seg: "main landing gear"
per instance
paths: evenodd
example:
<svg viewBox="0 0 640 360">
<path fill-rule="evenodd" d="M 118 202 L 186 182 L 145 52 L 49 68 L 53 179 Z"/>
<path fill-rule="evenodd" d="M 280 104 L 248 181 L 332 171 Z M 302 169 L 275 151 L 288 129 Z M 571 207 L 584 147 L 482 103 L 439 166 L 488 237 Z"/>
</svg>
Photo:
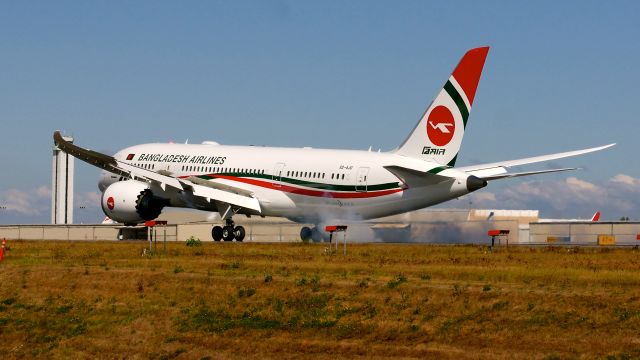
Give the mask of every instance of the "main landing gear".
<svg viewBox="0 0 640 360">
<path fill-rule="evenodd" d="M 315 226 L 311 228 L 305 226 L 301 229 L 300 233 L 300 237 L 303 242 L 307 242 L 311 241 L 316 242 L 321 242 L 325 241 L 325 238 L 322 233 L 318 228 L 319 227 Z"/>
<path fill-rule="evenodd" d="M 227 241 L 231 241 L 235 239 L 238 242 L 242 242 L 245 237 L 246 233 L 244 227 L 240 226 L 234 226 L 234 222 L 230 219 L 225 219 L 225 227 L 218 226 L 214 226 L 211 233 L 214 241 L 218 241 L 222 240 Z"/>
</svg>

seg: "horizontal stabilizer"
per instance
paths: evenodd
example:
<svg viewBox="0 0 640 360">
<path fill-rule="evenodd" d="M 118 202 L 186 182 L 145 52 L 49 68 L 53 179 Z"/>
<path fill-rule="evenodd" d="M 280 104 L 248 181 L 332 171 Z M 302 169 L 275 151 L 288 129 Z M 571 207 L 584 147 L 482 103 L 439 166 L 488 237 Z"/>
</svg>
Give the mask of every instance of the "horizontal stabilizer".
<svg viewBox="0 0 640 360">
<path fill-rule="evenodd" d="M 406 186 L 417 187 L 431 185 L 439 183 L 451 179 L 451 177 L 434 174 L 427 172 L 401 166 L 392 165 L 390 166 L 384 166 L 384 168 L 391 172 L 403 182 Z"/>
</svg>

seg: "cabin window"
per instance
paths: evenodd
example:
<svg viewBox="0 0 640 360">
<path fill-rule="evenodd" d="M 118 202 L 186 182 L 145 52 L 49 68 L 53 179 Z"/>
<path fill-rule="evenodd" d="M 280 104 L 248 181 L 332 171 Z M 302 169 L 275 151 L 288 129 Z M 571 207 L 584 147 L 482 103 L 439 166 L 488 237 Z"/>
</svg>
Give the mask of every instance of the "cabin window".
<svg viewBox="0 0 640 360">
<path fill-rule="evenodd" d="M 342 180 L 344 180 L 345 174 L 342 174 Z"/>
</svg>

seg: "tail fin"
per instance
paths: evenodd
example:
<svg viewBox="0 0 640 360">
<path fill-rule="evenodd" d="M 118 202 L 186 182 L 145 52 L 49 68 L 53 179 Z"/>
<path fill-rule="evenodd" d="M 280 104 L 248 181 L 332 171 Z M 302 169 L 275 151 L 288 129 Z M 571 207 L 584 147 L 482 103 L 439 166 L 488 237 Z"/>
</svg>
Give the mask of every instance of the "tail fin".
<svg viewBox="0 0 640 360">
<path fill-rule="evenodd" d="M 593 216 L 591 220 L 591 222 L 598 222 L 600 218 L 600 211 L 596 211 Z"/>
<path fill-rule="evenodd" d="M 481 47 L 470 50 L 464 55 L 444 86 L 425 112 L 412 132 L 395 152 L 401 155 L 436 162 L 443 165 L 454 166 L 464 133 L 468 118 L 488 51 L 490 47 Z"/>
</svg>

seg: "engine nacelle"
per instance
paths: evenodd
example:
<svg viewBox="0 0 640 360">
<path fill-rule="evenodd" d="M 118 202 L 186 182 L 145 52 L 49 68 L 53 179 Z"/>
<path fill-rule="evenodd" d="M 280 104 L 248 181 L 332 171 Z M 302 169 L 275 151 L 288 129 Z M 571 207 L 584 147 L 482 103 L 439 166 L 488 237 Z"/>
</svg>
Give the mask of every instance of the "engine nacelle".
<svg viewBox="0 0 640 360">
<path fill-rule="evenodd" d="M 137 224 L 148 220 L 152 220 L 158 217 L 164 207 L 168 205 L 168 200 L 155 196 L 150 189 L 148 184 L 138 181 L 132 180 L 127 180 L 113 183 L 107 187 L 102 196 L 102 208 L 104 213 L 113 220 L 126 224 Z"/>
</svg>

